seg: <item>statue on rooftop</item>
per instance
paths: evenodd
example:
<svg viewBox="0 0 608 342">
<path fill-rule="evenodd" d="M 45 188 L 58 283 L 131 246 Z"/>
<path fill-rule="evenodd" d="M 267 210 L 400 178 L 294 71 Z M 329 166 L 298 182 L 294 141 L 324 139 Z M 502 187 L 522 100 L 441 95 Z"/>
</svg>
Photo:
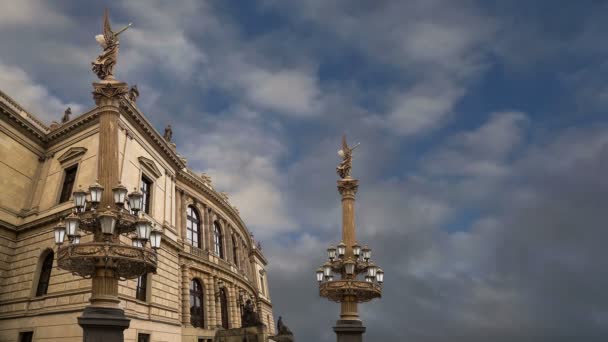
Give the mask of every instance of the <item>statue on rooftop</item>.
<svg viewBox="0 0 608 342">
<path fill-rule="evenodd" d="M 68 122 L 70 119 L 70 115 L 72 114 L 71 109 L 72 108 L 68 107 L 67 108 L 64 112 L 64 114 L 62 118 L 61 122 L 64 123 Z"/>
<path fill-rule="evenodd" d="M 342 149 L 338 151 L 338 155 L 342 158 L 342 160 L 336 169 L 338 175 L 343 179 L 350 178 L 350 173 L 352 166 L 352 151 L 360 145 L 358 144 L 353 147 L 349 147 L 346 140 L 346 135 L 342 135 Z"/>
<path fill-rule="evenodd" d="M 168 124 L 165 129 L 164 132 L 164 138 L 167 142 L 171 142 L 172 136 L 172 129 L 170 124 Z"/>
<path fill-rule="evenodd" d="M 108 10 L 106 9 L 104 13 L 103 34 L 97 35 L 94 37 L 103 49 L 103 51 L 92 64 L 92 71 L 102 80 L 114 80 L 113 72 L 117 59 L 119 48 L 119 40 L 117 36 L 133 25 L 131 23 L 117 32 L 113 32 L 110 25 Z"/>
<path fill-rule="evenodd" d="M 137 86 L 138 85 L 134 85 L 129 89 L 128 96 L 129 100 L 130 100 L 135 103 L 137 99 L 139 96 L 139 92 Z"/>
</svg>

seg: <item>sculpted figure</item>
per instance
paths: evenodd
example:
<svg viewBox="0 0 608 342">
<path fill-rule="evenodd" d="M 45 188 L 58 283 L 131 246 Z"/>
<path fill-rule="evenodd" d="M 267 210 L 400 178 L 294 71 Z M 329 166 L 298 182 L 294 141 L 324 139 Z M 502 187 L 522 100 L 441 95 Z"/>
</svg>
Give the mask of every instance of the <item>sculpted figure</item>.
<svg viewBox="0 0 608 342">
<path fill-rule="evenodd" d="M 275 336 L 271 336 L 269 339 L 276 342 L 294 342 L 294 336 L 290 329 L 283 323 L 282 318 L 281 316 L 280 316 L 277 323 L 277 333 Z"/>
<path fill-rule="evenodd" d="M 133 102 L 137 102 L 136 101 L 139 96 L 139 92 L 137 86 L 138 85 L 133 85 L 130 89 L 128 94 L 128 98 Z"/>
<path fill-rule="evenodd" d="M 133 24 L 130 24 L 118 32 L 113 32 L 111 28 L 107 8 L 104 13 L 103 34 L 97 35 L 94 37 L 103 49 L 103 51 L 92 64 L 92 69 L 99 79 L 104 80 L 114 80 L 113 71 L 117 60 L 119 48 L 119 41 L 118 36 Z"/>
<path fill-rule="evenodd" d="M 342 160 L 336 169 L 337 173 L 342 179 L 350 177 L 350 173 L 352 165 L 352 153 L 355 148 L 359 146 L 358 144 L 351 148 L 348 145 L 346 139 L 346 135 L 342 135 L 342 149 L 338 151 L 338 155 L 342 158 Z"/>
<path fill-rule="evenodd" d="M 242 327 L 260 326 L 264 325 L 260 319 L 258 314 L 255 310 L 255 308 L 251 300 L 247 299 L 246 303 L 243 307 L 243 311 L 241 319 L 242 323 Z"/>
<path fill-rule="evenodd" d="M 164 138 L 167 142 L 171 142 L 172 136 L 172 129 L 170 124 L 168 124 L 165 129 L 164 134 Z"/>
<path fill-rule="evenodd" d="M 289 328 L 283 323 L 282 318 L 280 315 L 277 323 L 277 327 L 278 335 L 293 335 L 293 334 Z"/>
<path fill-rule="evenodd" d="M 70 119 L 71 112 L 71 108 L 70 107 L 66 107 L 68 108 L 64 111 L 64 114 L 61 121 L 63 123 L 68 122 Z"/>
</svg>

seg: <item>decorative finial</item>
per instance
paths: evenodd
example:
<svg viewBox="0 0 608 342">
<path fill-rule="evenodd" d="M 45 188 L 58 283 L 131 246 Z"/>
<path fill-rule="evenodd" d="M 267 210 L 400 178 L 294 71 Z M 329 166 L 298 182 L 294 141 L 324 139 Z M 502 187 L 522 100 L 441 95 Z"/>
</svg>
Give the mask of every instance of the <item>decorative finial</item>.
<svg viewBox="0 0 608 342">
<path fill-rule="evenodd" d="M 103 49 L 103 51 L 92 64 L 92 69 L 99 79 L 107 81 L 114 80 L 113 70 L 116 63 L 119 49 L 119 40 L 118 36 L 133 25 L 131 23 L 117 32 L 113 32 L 111 28 L 108 11 L 106 8 L 104 12 L 103 34 L 97 35 L 94 37 Z"/>
<path fill-rule="evenodd" d="M 352 153 L 354 149 L 358 147 L 360 143 L 351 148 L 348 146 L 345 133 L 342 137 L 342 149 L 338 150 L 338 154 L 342 159 L 342 160 L 336 169 L 338 175 L 343 179 L 350 178 L 350 173 L 352 166 Z"/>
</svg>

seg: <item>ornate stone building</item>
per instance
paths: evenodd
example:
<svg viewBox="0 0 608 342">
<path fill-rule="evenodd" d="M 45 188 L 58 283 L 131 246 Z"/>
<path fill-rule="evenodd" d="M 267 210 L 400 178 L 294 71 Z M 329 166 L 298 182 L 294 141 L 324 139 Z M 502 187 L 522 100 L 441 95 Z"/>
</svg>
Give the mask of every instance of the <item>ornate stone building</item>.
<svg viewBox="0 0 608 342">
<path fill-rule="evenodd" d="M 144 215 L 163 231 L 162 245 L 158 252 L 158 273 L 120 282 L 119 291 L 120 304 L 130 321 L 130 327 L 125 332 L 125 341 L 211 341 L 217 329 L 240 327 L 242 301 L 252 297 L 260 317 L 272 334 L 274 330 L 272 308 L 265 269 L 267 262 L 235 207 L 230 204 L 226 195 L 215 191 L 208 175 L 198 175 L 187 168 L 185 159 L 177 153 L 169 132 L 163 137 L 150 123 L 137 107 L 135 93 L 120 98 L 118 109 L 118 160 L 119 179 L 129 190 L 138 189 L 144 193 Z M 82 330 L 77 321 L 91 294 L 91 281 L 57 268 L 53 227 L 72 210 L 71 193 L 80 187 L 85 189 L 97 179 L 100 143 L 99 106 L 71 118 L 67 112 L 62 123 L 46 126 L 7 95 L 0 91 L 0 341 L 82 341 Z"/>
</svg>

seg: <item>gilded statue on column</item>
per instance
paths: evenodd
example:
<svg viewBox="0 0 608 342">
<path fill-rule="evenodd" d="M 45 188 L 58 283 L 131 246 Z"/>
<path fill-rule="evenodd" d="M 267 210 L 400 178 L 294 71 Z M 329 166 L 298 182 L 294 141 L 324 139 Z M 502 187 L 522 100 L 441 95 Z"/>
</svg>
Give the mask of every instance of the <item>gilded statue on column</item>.
<svg viewBox="0 0 608 342">
<path fill-rule="evenodd" d="M 342 158 L 342 160 L 336 169 L 338 175 L 343 179 L 350 178 L 350 173 L 352 166 L 352 151 L 360 145 L 358 144 L 353 147 L 349 147 L 346 140 L 346 135 L 342 135 L 342 149 L 338 151 L 338 155 Z"/>
<path fill-rule="evenodd" d="M 117 32 L 113 32 L 110 25 L 108 10 L 106 9 L 104 13 L 103 34 L 97 35 L 94 37 L 103 49 L 103 51 L 92 64 L 92 71 L 102 80 L 114 80 L 113 72 L 115 64 L 116 64 L 119 50 L 119 35 L 133 25 L 131 23 Z"/>
</svg>

